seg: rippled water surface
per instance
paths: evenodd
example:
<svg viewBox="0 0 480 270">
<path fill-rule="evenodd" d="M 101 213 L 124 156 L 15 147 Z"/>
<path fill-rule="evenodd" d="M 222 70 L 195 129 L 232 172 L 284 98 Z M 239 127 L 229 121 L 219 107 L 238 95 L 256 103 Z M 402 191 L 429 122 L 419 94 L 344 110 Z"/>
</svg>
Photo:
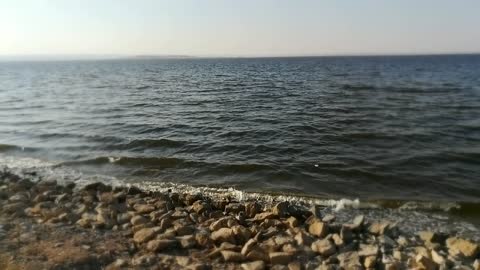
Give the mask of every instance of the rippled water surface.
<svg viewBox="0 0 480 270">
<path fill-rule="evenodd" d="M 235 187 L 243 190 L 303 194 L 319 196 L 377 199 L 480 201 L 480 56 L 459 56 L 371 57 L 336 57 L 314 58 L 118 60 L 100 61 L 44 62 L 0 62 L 0 154 L 9 157 L 29 157 L 46 161 L 87 174 L 108 175 L 127 182 L 143 181 L 160 182 L 164 181 L 206 186 Z"/>
</svg>

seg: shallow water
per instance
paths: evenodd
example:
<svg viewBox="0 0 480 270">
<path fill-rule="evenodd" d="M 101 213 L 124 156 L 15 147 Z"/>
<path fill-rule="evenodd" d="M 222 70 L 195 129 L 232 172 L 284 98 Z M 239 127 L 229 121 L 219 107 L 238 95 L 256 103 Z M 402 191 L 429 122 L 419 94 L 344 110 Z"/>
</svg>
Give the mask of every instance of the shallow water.
<svg viewBox="0 0 480 270">
<path fill-rule="evenodd" d="M 182 183 L 196 186 L 229 187 L 244 191 L 330 198 L 358 198 L 362 201 L 382 200 L 391 201 L 419 201 L 471 203 L 476 207 L 480 200 L 480 56 L 458 56 L 266 58 L 260 59 L 198 59 L 78 61 L 52 62 L 0 62 L 0 154 L 8 159 L 34 158 L 85 175 L 103 175 L 122 182 Z"/>
</svg>

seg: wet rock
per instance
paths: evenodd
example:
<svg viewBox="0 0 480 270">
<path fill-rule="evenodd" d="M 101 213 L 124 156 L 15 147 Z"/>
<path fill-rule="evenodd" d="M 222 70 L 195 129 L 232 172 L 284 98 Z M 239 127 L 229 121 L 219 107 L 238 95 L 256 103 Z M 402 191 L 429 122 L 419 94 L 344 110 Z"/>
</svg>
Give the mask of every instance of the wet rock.
<svg viewBox="0 0 480 270">
<path fill-rule="evenodd" d="M 290 203 L 286 201 L 285 201 L 275 204 L 272 208 L 272 213 L 280 218 L 283 218 L 289 215 L 289 213 L 288 211 Z"/>
<path fill-rule="evenodd" d="M 331 214 L 329 214 L 325 215 L 322 219 L 322 221 L 326 223 L 330 223 L 334 221 L 336 217 L 335 216 Z"/>
<path fill-rule="evenodd" d="M 107 192 L 111 191 L 111 186 L 108 186 L 100 182 L 96 182 L 94 183 L 88 184 L 82 188 L 84 189 L 82 190 L 89 191 L 94 191 Z"/>
<path fill-rule="evenodd" d="M 310 209 L 310 211 L 312 215 L 312 217 L 316 218 L 320 220 L 321 220 L 322 217 L 321 212 L 321 206 L 317 205 L 313 205 Z"/>
<path fill-rule="evenodd" d="M 203 195 L 198 193 L 196 194 L 186 194 L 184 200 L 186 205 L 190 205 L 194 204 L 194 202 L 201 200 L 203 196 L 201 196 Z"/>
<path fill-rule="evenodd" d="M 211 233 L 211 239 L 216 242 L 228 242 L 236 245 L 235 236 L 231 228 L 222 228 L 218 230 Z"/>
<path fill-rule="evenodd" d="M 138 231 L 134 234 L 134 241 L 139 244 L 150 240 L 155 237 L 156 234 L 158 233 L 159 229 L 158 227 L 155 227 L 151 228 L 145 228 Z"/>
<path fill-rule="evenodd" d="M 422 268 L 420 269 L 430 270 L 434 270 L 438 267 L 437 266 L 431 259 L 420 254 L 415 257 L 415 261 L 418 267 Z"/>
<path fill-rule="evenodd" d="M 211 211 L 211 207 L 208 203 L 200 201 L 195 201 L 192 206 L 192 210 L 196 213 L 200 215 L 202 215 Z"/>
<path fill-rule="evenodd" d="M 324 237 L 326 236 L 328 232 L 328 228 L 327 224 L 322 222 L 319 220 L 315 220 L 313 223 L 312 222 L 308 228 L 309 233 L 315 236 L 320 237 Z"/>
<path fill-rule="evenodd" d="M 278 264 L 285 265 L 289 263 L 292 259 L 292 255 L 288 253 L 284 252 L 273 252 L 269 253 L 269 258 L 272 265 L 274 265 Z"/>
<path fill-rule="evenodd" d="M 230 213 L 237 214 L 242 211 L 244 212 L 245 210 L 245 206 L 243 204 L 239 203 L 231 203 L 225 206 L 225 212 Z"/>
<path fill-rule="evenodd" d="M 245 260 L 245 258 L 241 253 L 232 251 L 224 250 L 223 251 L 222 249 L 221 254 L 225 262 L 241 262 Z"/>
<path fill-rule="evenodd" d="M 321 239 L 323 240 L 318 240 L 312 243 L 311 245 L 311 249 L 315 252 L 325 257 L 327 257 L 335 253 L 336 251 L 335 245 L 329 240 L 327 239 Z"/>
<path fill-rule="evenodd" d="M 340 230 L 340 236 L 342 240 L 346 243 L 347 243 L 351 242 L 354 236 L 352 231 L 351 228 L 350 228 L 346 226 L 342 226 Z"/>
<path fill-rule="evenodd" d="M 461 238 L 455 237 L 451 237 L 446 240 L 446 245 L 450 254 L 454 256 L 459 255 L 463 256 L 463 257 L 472 259 L 476 257 L 479 253 L 479 245 L 470 241 Z"/>
<path fill-rule="evenodd" d="M 155 239 L 150 241 L 147 244 L 147 248 L 149 251 L 156 252 L 162 251 L 173 247 L 178 244 L 176 240 L 162 239 Z"/>
<path fill-rule="evenodd" d="M 261 208 L 262 209 L 260 204 L 256 202 L 247 202 L 245 205 L 245 214 L 248 218 L 252 218 L 255 217 L 256 214 L 261 212 Z"/>
<path fill-rule="evenodd" d="M 264 270 L 265 268 L 265 263 L 262 261 L 253 261 L 255 262 L 245 263 L 241 264 L 242 269 L 245 270 Z"/>
</svg>

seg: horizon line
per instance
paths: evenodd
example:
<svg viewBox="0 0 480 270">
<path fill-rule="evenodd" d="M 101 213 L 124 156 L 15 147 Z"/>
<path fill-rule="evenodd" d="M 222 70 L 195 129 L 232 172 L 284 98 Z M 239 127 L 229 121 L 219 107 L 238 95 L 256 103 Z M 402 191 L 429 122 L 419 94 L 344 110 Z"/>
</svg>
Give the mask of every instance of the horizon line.
<svg viewBox="0 0 480 270">
<path fill-rule="evenodd" d="M 219 59 L 224 58 L 226 59 L 231 58 L 295 58 L 334 57 L 384 57 L 407 56 L 426 56 L 471 55 L 479 55 L 480 51 L 476 52 L 435 52 L 429 53 L 425 52 L 411 53 L 363 53 L 341 54 L 296 54 L 274 55 L 194 55 L 172 54 L 26 54 L 0 55 L 0 61 L 59 61 L 64 60 L 68 61 L 81 60 L 111 60 L 134 59 L 141 59 L 145 60 L 150 59 L 204 59 L 208 58 L 212 59 L 217 58 Z"/>
</svg>

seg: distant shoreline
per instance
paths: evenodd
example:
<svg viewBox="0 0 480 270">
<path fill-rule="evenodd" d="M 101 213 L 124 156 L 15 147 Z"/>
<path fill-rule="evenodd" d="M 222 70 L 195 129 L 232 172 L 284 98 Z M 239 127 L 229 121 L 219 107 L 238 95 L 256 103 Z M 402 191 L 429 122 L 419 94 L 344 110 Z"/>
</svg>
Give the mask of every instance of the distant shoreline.
<svg viewBox="0 0 480 270">
<path fill-rule="evenodd" d="M 317 58 L 371 58 L 394 57 L 445 57 L 480 56 L 480 52 L 474 52 L 470 53 L 433 53 L 429 54 L 425 53 L 413 54 L 371 54 L 319 55 L 267 55 L 263 56 L 259 55 L 245 56 L 218 56 L 174 55 L 26 55 L 10 56 L 0 55 L 0 62 L 44 62 L 67 61 L 98 61 L 121 60 L 150 60 L 201 59 L 272 59 Z"/>
</svg>

